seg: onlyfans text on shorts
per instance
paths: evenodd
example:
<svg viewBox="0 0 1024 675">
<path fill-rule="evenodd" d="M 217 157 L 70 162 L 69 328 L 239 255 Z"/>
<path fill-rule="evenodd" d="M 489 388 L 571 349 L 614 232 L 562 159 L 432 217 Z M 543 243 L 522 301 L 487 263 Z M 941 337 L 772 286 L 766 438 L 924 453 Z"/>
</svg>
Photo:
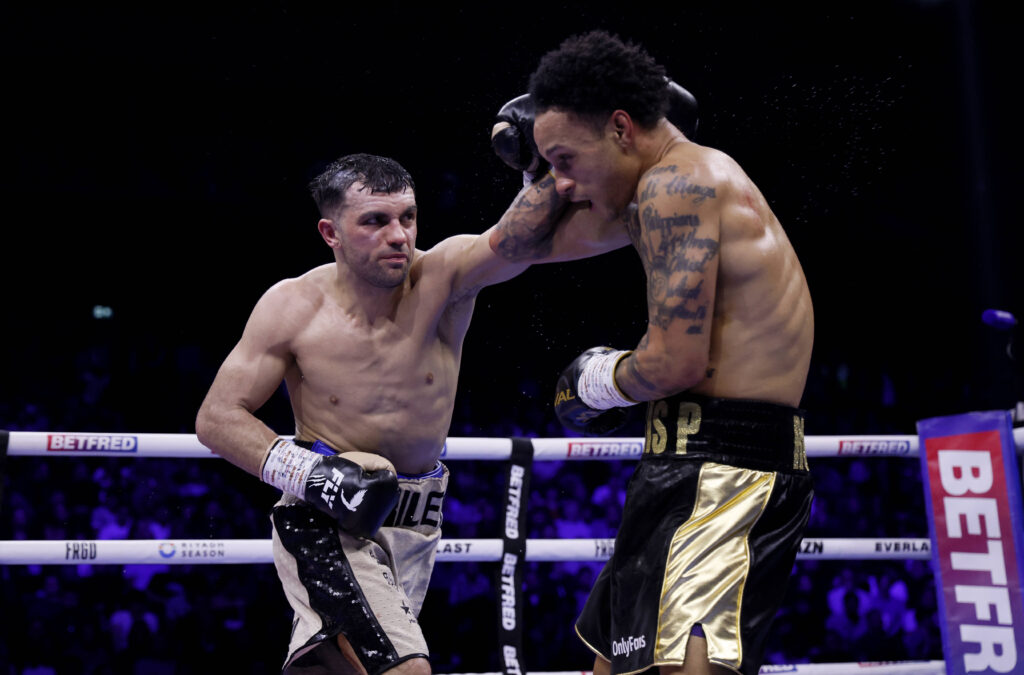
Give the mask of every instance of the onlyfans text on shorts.
<svg viewBox="0 0 1024 675">
<path fill-rule="evenodd" d="M 645 647 L 646 643 L 645 636 L 626 636 L 612 642 L 612 656 L 624 656 L 628 657 L 631 652 Z"/>
</svg>

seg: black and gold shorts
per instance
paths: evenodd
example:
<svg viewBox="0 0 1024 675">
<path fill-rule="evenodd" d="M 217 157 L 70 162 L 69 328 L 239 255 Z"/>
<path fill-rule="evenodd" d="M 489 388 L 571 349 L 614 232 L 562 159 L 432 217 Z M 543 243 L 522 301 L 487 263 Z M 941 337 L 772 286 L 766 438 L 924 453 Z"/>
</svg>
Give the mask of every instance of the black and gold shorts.
<svg viewBox="0 0 1024 675">
<path fill-rule="evenodd" d="M 710 661 L 749 675 L 759 671 L 767 631 L 780 605 L 811 508 L 813 489 L 803 444 L 803 412 L 799 409 L 757 401 L 701 397 L 685 393 L 649 403 L 645 451 L 628 487 L 623 517 L 616 539 L 614 554 L 598 577 L 575 628 L 587 647 L 611 662 L 611 673 L 633 674 L 653 666 L 683 664 L 688 638 L 693 633 L 706 637 Z"/>
</svg>

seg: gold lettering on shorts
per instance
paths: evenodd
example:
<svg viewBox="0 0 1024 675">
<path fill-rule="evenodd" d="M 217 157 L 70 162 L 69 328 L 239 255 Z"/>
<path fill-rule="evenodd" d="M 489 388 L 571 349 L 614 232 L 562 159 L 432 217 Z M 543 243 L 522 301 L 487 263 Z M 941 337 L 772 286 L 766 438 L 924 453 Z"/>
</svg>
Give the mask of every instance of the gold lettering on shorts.
<svg viewBox="0 0 1024 675">
<path fill-rule="evenodd" d="M 677 429 L 676 454 L 686 454 L 688 437 L 698 432 L 700 427 L 702 411 L 699 404 L 692 402 L 685 402 L 680 405 L 677 421 Z"/>
<path fill-rule="evenodd" d="M 797 470 L 809 470 L 806 454 L 804 432 L 805 420 L 801 417 L 794 414 L 794 459 L 793 468 Z"/>
<path fill-rule="evenodd" d="M 667 442 L 667 430 L 661 418 L 668 412 L 668 405 L 666 401 L 662 400 L 658 400 L 650 403 L 648 407 L 647 432 L 645 451 L 655 454 L 660 454 L 664 452 Z"/>
</svg>

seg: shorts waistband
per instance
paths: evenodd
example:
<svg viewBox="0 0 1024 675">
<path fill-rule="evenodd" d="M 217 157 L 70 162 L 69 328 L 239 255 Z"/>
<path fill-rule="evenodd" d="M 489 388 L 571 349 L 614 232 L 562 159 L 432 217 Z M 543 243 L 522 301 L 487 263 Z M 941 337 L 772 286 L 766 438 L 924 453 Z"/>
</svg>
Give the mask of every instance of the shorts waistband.
<svg viewBox="0 0 1024 675">
<path fill-rule="evenodd" d="M 312 441 L 306 441 L 294 440 L 293 442 L 299 446 L 313 451 L 326 456 L 340 454 L 336 450 L 320 440 Z M 396 474 L 399 479 L 411 480 L 438 477 L 444 474 L 444 467 L 439 460 L 433 469 L 427 472 L 419 474 L 408 474 L 398 473 Z"/>
<path fill-rule="evenodd" d="M 702 458 L 762 470 L 807 470 L 804 436 L 805 410 L 758 400 L 709 397 L 683 392 L 670 397 L 649 402 L 647 411 L 646 432 L 643 459 L 663 457 Z"/>
</svg>

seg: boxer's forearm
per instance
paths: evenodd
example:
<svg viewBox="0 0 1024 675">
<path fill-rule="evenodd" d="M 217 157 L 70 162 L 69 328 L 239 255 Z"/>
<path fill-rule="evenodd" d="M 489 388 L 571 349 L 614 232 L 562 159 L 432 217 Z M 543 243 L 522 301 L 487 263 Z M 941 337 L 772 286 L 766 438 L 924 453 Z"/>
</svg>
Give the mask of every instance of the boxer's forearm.
<svg viewBox="0 0 1024 675">
<path fill-rule="evenodd" d="M 548 257 L 552 251 L 553 233 L 569 202 L 559 196 L 555 190 L 555 181 L 549 173 L 542 178 L 523 189 L 499 221 L 490 238 L 490 247 L 501 257 L 510 261 L 523 261 L 536 260 Z"/>
<path fill-rule="evenodd" d="M 664 349 L 650 346 L 647 334 L 633 352 L 618 362 L 615 372 L 615 383 L 624 394 L 633 400 L 642 402 L 665 398 L 697 385 L 707 376 L 707 358 L 696 353 L 690 354 L 680 348 L 671 353 Z"/>
<path fill-rule="evenodd" d="M 198 440 L 212 451 L 240 468 L 257 477 L 261 477 L 261 468 L 268 449 L 276 437 L 275 432 L 248 411 L 238 406 L 204 404 L 196 420 L 196 428 Z"/>
</svg>

